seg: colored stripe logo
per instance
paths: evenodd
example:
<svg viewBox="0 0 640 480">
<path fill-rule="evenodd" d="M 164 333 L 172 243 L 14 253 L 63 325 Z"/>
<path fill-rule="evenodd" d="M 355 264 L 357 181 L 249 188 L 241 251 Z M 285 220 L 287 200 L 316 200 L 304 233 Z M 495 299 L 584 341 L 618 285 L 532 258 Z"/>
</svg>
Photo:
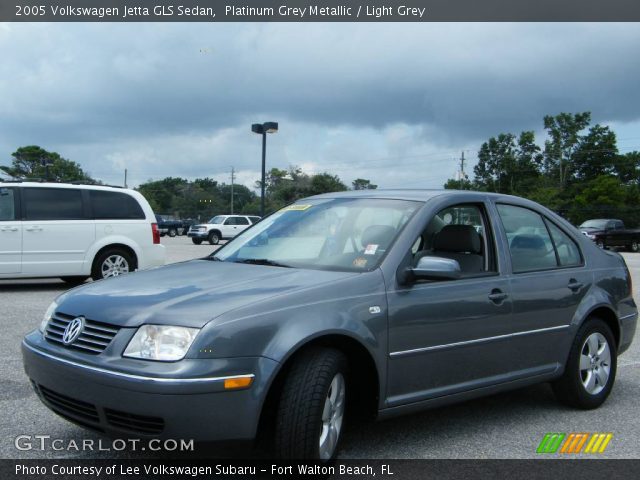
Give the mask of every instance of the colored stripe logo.
<svg viewBox="0 0 640 480">
<path fill-rule="evenodd" d="M 552 433 L 545 434 L 536 451 L 539 454 L 552 454 L 556 453 L 565 454 L 578 454 L 582 453 L 593 454 L 600 454 L 605 451 L 613 437 L 612 433 L 581 433 L 573 432 L 568 434 L 564 433 Z"/>
</svg>

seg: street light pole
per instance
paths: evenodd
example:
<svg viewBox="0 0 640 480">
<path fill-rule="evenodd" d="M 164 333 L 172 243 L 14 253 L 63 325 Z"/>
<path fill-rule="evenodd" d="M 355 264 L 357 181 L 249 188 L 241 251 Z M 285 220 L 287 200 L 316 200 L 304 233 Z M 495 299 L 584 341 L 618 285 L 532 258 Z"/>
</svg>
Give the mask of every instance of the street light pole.
<svg viewBox="0 0 640 480">
<path fill-rule="evenodd" d="M 262 135 L 262 158 L 261 181 L 261 205 L 260 216 L 264 218 L 265 210 L 265 194 L 266 172 L 266 133 L 274 133 L 278 131 L 278 122 L 265 122 L 262 124 L 252 124 L 252 132 Z"/>
</svg>

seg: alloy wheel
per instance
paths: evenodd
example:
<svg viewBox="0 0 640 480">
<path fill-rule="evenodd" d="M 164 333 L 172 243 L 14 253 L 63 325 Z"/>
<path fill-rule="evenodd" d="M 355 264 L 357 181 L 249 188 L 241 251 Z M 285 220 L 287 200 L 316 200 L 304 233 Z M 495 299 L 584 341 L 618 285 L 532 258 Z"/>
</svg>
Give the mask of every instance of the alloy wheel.
<svg viewBox="0 0 640 480">
<path fill-rule="evenodd" d="M 579 367 L 579 371 L 580 379 L 585 390 L 592 395 L 598 395 L 606 386 L 610 375 L 611 363 L 611 351 L 607 340 L 600 332 L 595 332 L 588 336 L 583 345 L 581 352 Z"/>
<path fill-rule="evenodd" d="M 339 440 L 344 417 L 345 403 L 345 382 L 344 377 L 341 373 L 337 373 L 334 377 L 330 385 L 324 405 L 322 416 L 322 425 L 319 440 L 319 451 L 321 459 L 326 460 L 332 458 Z"/>
</svg>

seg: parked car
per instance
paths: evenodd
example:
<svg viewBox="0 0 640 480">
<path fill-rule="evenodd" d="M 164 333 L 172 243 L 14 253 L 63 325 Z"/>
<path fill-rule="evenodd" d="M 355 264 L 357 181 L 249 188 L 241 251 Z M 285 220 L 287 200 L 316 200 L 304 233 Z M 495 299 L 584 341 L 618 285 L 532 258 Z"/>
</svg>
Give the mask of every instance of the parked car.
<svg viewBox="0 0 640 480">
<path fill-rule="evenodd" d="M 640 249 L 640 229 L 627 229 L 622 221 L 617 219 L 594 219 L 586 221 L 580 225 L 579 229 L 589 238 L 602 248 L 617 247 L 623 247 L 632 252 L 638 252 Z"/>
<path fill-rule="evenodd" d="M 610 394 L 616 374 L 617 356 L 630 347 L 638 321 L 629 272 L 621 255 L 600 249 L 561 217 L 533 202 L 508 195 L 450 191 L 372 190 L 325 194 L 304 199 L 261 220 L 208 257 L 84 286 L 61 295 L 47 310 L 40 328 L 26 336 L 22 348 L 25 369 L 43 403 L 66 419 L 117 436 L 134 435 L 203 440 L 244 440 L 267 434 L 278 457 L 328 459 L 335 457 L 346 421 L 352 416 L 369 415 L 384 418 L 543 382 L 551 382 L 558 399 L 580 409 L 598 408 Z M 106 331 L 96 342 L 91 334 Z"/>
<path fill-rule="evenodd" d="M 178 235 L 184 235 L 188 231 L 189 227 L 185 226 L 185 222 L 181 220 L 177 220 L 169 216 L 156 214 L 155 216 L 160 234 L 162 236 L 168 235 L 170 237 L 174 237 Z"/>
<path fill-rule="evenodd" d="M 196 224 L 192 225 L 187 234 L 191 238 L 194 244 L 199 245 L 206 240 L 212 245 L 216 245 L 222 240 L 227 240 L 233 238 L 246 229 L 260 220 L 260 217 L 254 216 L 232 215 L 219 215 L 212 218 L 205 224 Z"/>
<path fill-rule="evenodd" d="M 89 276 L 96 280 L 165 264 L 165 251 L 159 240 L 159 234 L 152 210 L 143 196 L 136 191 L 111 187 L 57 183 L 13 182 L 0 182 L 0 279 L 17 278 L 59 277 L 71 284 L 83 283 Z"/>
</svg>

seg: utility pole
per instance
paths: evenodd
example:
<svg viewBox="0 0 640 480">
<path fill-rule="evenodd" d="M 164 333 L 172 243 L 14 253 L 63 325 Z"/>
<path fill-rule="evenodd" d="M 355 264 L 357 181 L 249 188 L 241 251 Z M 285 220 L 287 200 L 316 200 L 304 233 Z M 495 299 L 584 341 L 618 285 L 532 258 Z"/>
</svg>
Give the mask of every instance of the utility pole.
<svg viewBox="0 0 640 480">
<path fill-rule="evenodd" d="M 125 167 L 124 174 L 124 188 L 128 188 L 127 183 L 127 176 L 128 172 L 126 168 Z"/>
<path fill-rule="evenodd" d="M 464 151 L 461 152 L 460 167 L 461 179 L 467 178 L 464 172 L 464 166 L 465 162 Z"/>
<path fill-rule="evenodd" d="M 234 212 L 234 190 L 235 172 L 234 168 L 232 165 L 231 172 L 231 212 L 229 213 L 233 214 Z"/>
</svg>

